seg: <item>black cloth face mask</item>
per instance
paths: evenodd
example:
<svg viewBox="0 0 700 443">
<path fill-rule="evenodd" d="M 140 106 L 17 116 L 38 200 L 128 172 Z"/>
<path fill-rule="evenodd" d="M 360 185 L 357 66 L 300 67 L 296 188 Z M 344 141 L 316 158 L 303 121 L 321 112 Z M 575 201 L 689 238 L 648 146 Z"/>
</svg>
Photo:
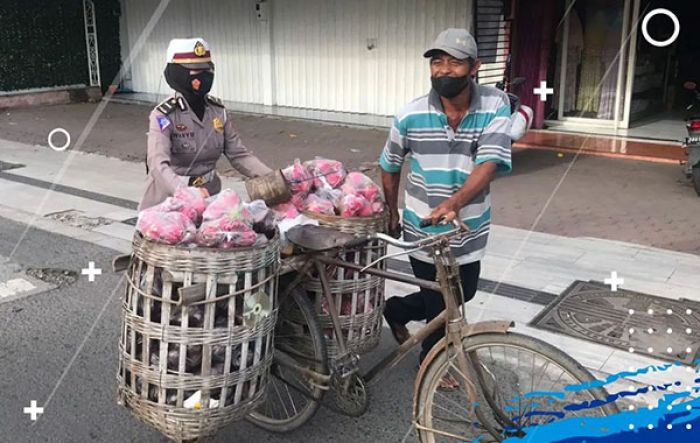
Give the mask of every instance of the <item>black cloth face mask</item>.
<svg viewBox="0 0 700 443">
<path fill-rule="evenodd" d="M 431 84 L 433 89 L 442 97 L 450 99 L 455 97 L 461 93 L 472 81 L 470 74 L 462 77 L 453 77 L 447 76 L 435 77 L 431 77 Z"/>
<path fill-rule="evenodd" d="M 171 88 L 182 94 L 191 108 L 200 120 L 204 117 L 205 99 L 213 84 L 214 75 L 212 72 L 204 71 L 194 75 L 190 75 L 190 69 L 178 64 L 170 63 L 166 67 L 164 73 L 166 81 Z M 193 83 L 199 86 L 196 90 Z"/>
</svg>

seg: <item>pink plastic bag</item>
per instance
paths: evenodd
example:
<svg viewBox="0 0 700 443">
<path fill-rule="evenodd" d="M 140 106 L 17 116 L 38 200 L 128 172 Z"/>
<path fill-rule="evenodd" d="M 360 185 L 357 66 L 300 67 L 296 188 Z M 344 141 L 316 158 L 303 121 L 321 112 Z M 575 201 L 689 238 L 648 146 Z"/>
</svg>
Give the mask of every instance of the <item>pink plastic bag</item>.
<svg viewBox="0 0 700 443">
<path fill-rule="evenodd" d="M 226 215 L 230 218 L 237 218 L 244 219 L 246 216 L 241 200 L 237 193 L 231 190 L 227 189 L 219 193 L 207 207 L 203 214 L 204 221 L 216 220 Z"/>
<path fill-rule="evenodd" d="M 328 185 L 333 188 L 339 187 L 343 182 L 347 173 L 342 163 L 338 161 L 318 157 L 314 160 L 309 161 L 304 164 L 314 177 L 314 185 L 316 189 L 321 189 L 324 185 Z"/>
<path fill-rule="evenodd" d="M 314 193 L 312 193 L 306 198 L 305 203 L 304 210 L 320 214 L 331 215 L 335 215 L 335 208 L 333 202 L 327 199 L 321 197 Z"/>
<path fill-rule="evenodd" d="M 216 220 L 208 220 L 202 223 L 202 224 L 197 232 L 196 241 L 197 246 L 230 248 L 240 246 L 249 246 L 256 242 L 257 234 L 245 221 L 237 219 L 232 219 L 226 215 Z"/>
<path fill-rule="evenodd" d="M 251 229 L 242 231 L 226 232 L 221 243 L 220 247 L 225 249 L 229 249 L 239 247 L 248 247 L 254 245 L 258 240 L 258 234 Z"/>
<path fill-rule="evenodd" d="M 216 220 L 212 221 L 204 221 L 197 231 L 196 236 L 196 245 L 204 247 L 216 247 L 224 240 L 224 231 L 222 231 Z"/>
<path fill-rule="evenodd" d="M 277 219 L 291 219 L 295 218 L 300 214 L 296 207 L 293 203 L 283 203 L 275 206 L 272 209 Z M 303 206 L 303 199 L 302 204 Z"/>
<path fill-rule="evenodd" d="M 346 194 L 341 197 L 338 205 L 338 209 L 341 217 L 371 216 L 371 205 L 363 196 L 356 194 Z M 368 207 L 370 211 L 367 211 Z M 366 213 L 369 212 L 369 215 Z"/>
<path fill-rule="evenodd" d="M 173 245 L 190 243 L 194 240 L 196 232 L 196 227 L 192 221 L 180 212 L 160 212 L 152 207 L 139 213 L 136 229 L 143 235 L 146 240 L 169 245 Z"/>
<path fill-rule="evenodd" d="M 173 197 L 183 203 L 183 207 L 177 211 L 184 214 L 194 222 L 197 223 L 201 222 L 202 216 L 208 204 L 198 188 L 194 187 L 186 187 L 182 186 L 177 188 Z"/>
<path fill-rule="evenodd" d="M 308 197 L 301 194 L 297 194 L 292 196 L 290 202 L 297 210 L 298 211 L 304 211 L 306 206 L 306 198 Z"/>
<path fill-rule="evenodd" d="M 305 198 L 309 193 L 313 185 L 313 174 L 301 163 L 299 159 L 295 159 L 293 165 L 290 166 L 282 170 L 282 173 L 289 184 L 292 194 L 302 194 Z"/>
<path fill-rule="evenodd" d="M 372 203 L 382 201 L 382 197 L 379 188 L 369 177 L 362 173 L 358 172 L 352 172 L 347 175 L 344 183 L 341 188 L 344 194 L 358 194 L 365 198 L 368 202 Z"/>
</svg>

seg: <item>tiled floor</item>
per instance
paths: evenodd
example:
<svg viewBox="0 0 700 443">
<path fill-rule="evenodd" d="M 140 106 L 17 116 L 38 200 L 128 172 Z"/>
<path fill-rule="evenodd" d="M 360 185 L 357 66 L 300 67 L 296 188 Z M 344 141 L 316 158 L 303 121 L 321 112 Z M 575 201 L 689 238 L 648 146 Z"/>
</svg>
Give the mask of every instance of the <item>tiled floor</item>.
<svg viewBox="0 0 700 443">
<path fill-rule="evenodd" d="M 609 157 L 624 158 L 670 163 L 676 163 L 687 158 L 684 149 L 680 143 L 617 138 L 579 133 L 571 133 L 557 132 L 550 130 L 533 130 L 515 144 L 515 147 L 544 149 L 565 152 L 578 152 Z"/>
</svg>

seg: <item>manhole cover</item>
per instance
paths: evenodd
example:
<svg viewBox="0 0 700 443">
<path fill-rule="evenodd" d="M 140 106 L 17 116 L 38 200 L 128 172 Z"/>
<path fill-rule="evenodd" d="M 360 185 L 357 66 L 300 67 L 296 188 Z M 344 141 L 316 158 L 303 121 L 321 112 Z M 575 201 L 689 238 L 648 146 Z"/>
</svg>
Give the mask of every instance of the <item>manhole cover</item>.
<svg viewBox="0 0 700 443">
<path fill-rule="evenodd" d="M 685 363 L 691 365 L 700 353 L 700 303 L 686 300 L 676 300 L 620 289 L 613 293 L 609 286 L 599 282 L 576 281 L 530 322 L 533 326 L 625 350 L 633 349 L 635 353 L 645 354 L 656 358 Z"/>
<path fill-rule="evenodd" d="M 113 220 L 101 217 L 86 217 L 82 211 L 74 210 L 67 210 L 48 214 L 45 217 L 76 227 L 90 229 L 106 225 L 113 223 Z"/>
<path fill-rule="evenodd" d="M 51 268 L 43 268 L 39 269 L 35 268 L 29 268 L 24 272 L 28 275 L 42 281 L 59 287 L 63 287 L 75 283 L 78 278 L 78 274 L 74 271 Z"/>
</svg>

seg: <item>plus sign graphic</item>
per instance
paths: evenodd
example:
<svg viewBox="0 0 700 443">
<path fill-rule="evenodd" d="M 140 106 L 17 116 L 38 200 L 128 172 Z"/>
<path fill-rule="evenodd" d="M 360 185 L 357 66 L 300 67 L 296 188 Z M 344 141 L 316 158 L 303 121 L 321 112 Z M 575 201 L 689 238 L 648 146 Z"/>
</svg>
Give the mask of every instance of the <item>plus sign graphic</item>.
<svg viewBox="0 0 700 443">
<path fill-rule="evenodd" d="M 90 261 L 88 267 L 81 270 L 82 275 L 88 275 L 88 278 L 90 282 L 94 282 L 95 280 L 95 275 L 101 275 L 102 271 L 100 268 L 95 268 L 95 263 L 92 261 Z"/>
<path fill-rule="evenodd" d="M 37 419 L 37 415 L 39 414 L 43 414 L 44 412 L 44 408 L 42 407 L 37 407 L 37 402 L 33 399 L 30 403 L 30 407 L 25 407 L 23 410 L 25 414 L 29 414 L 32 416 L 30 417 L 32 421 L 36 421 Z"/>
<path fill-rule="evenodd" d="M 536 95 L 540 95 L 540 100 L 544 102 L 545 101 L 547 100 L 547 95 L 551 94 L 555 93 L 554 92 L 553 88 L 547 88 L 547 82 L 545 81 L 541 81 L 540 86 L 539 88 L 534 88 L 532 92 Z"/>
<path fill-rule="evenodd" d="M 620 278 L 618 278 L 618 275 L 616 271 L 612 271 L 611 276 L 611 278 L 606 278 L 603 282 L 607 285 L 611 285 L 611 291 L 613 292 L 617 292 L 618 286 L 624 284 L 624 279 Z"/>
</svg>

